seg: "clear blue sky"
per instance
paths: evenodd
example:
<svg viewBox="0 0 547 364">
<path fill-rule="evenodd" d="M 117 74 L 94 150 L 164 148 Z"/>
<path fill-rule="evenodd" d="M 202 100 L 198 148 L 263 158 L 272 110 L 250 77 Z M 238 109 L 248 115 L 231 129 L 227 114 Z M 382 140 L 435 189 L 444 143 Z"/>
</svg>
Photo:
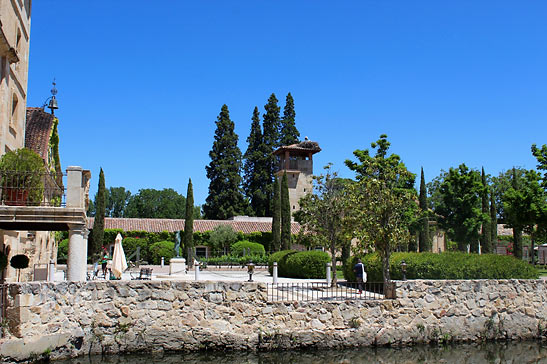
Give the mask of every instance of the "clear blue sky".
<svg viewBox="0 0 547 364">
<path fill-rule="evenodd" d="M 319 142 L 323 151 L 315 156 L 315 172 L 320 172 L 322 166 L 331 161 L 343 177 L 353 176 L 343 163 L 355 149 L 365 149 L 383 133 L 387 133 L 394 153 L 398 153 L 411 171 L 418 174 L 422 165 L 428 182 L 442 170 L 464 163 L 495 175 L 514 166 L 536 167 L 529 146 L 547 143 L 547 1 L 406 1 L 365 0 L 353 1 L 106 1 L 42 0 L 33 2 L 30 50 L 28 106 L 41 106 L 49 94 L 53 77 L 57 78 L 61 161 L 64 167 L 77 164 L 93 172 L 92 195 L 96 191 L 100 166 L 105 170 L 106 186 L 123 186 L 136 194 L 140 188 L 173 188 L 185 196 L 189 176 L 193 179 L 196 204 L 204 204 L 209 184 L 204 170 L 212 144 L 216 118 L 223 103 L 228 105 L 240 139 L 240 147 L 245 153 L 253 108 L 258 105 L 261 111 L 272 91 L 284 105 L 286 93 L 291 92 L 295 100 L 297 127 L 302 135 Z"/>
</svg>

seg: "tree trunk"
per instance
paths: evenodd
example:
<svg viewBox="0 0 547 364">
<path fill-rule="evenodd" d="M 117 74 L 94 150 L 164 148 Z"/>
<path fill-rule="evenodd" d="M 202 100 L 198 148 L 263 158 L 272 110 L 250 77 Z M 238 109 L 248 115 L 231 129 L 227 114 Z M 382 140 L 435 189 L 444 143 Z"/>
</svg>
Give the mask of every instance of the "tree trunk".
<svg viewBox="0 0 547 364">
<path fill-rule="evenodd" d="M 331 272 L 333 275 L 332 282 L 331 280 L 332 287 L 335 287 L 337 283 L 336 261 L 336 246 L 334 240 L 331 240 L 330 251 L 331 249 L 331 262 L 332 266 L 331 268 Z"/>
<path fill-rule="evenodd" d="M 516 258 L 521 259 L 522 259 L 522 229 L 519 227 L 513 227 L 513 254 Z"/>
</svg>

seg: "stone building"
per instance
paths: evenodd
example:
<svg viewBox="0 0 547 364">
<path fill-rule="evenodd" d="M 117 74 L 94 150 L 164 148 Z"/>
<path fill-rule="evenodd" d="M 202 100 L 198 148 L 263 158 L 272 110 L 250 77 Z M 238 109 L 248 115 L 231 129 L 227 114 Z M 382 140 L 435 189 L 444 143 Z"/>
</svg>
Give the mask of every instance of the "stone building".
<svg viewBox="0 0 547 364">
<path fill-rule="evenodd" d="M 292 212 L 300 210 L 299 200 L 307 194 L 312 192 L 313 186 L 313 155 L 321 151 L 317 142 L 310 141 L 306 138 L 303 142 L 287 146 L 281 146 L 272 153 L 277 157 L 277 166 L 276 177 L 281 178 L 286 172 L 288 181 L 289 193 L 289 198 Z"/>
<path fill-rule="evenodd" d="M 23 147 L 25 138 L 25 120 L 27 93 L 28 63 L 29 55 L 30 28 L 31 0 L 0 0 L 0 154 Z"/>
</svg>

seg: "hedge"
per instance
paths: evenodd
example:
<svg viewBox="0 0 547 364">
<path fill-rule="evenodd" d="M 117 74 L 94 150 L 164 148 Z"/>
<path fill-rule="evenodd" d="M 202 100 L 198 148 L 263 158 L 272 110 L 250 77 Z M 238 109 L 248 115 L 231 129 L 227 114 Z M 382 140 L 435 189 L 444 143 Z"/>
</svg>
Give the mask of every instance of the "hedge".
<svg viewBox="0 0 547 364">
<path fill-rule="evenodd" d="M 288 256 L 298 252 L 295 250 L 284 250 L 271 254 L 268 261 L 269 271 L 270 274 L 273 274 L 273 263 L 276 262 L 278 263 L 278 275 L 284 277 L 288 277 L 289 271 L 288 273 L 288 268 L 286 264 L 286 260 Z"/>
<path fill-rule="evenodd" d="M 240 257 L 246 255 L 265 255 L 265 250 L 263 245 L 258 243 L 247 241 L 249 240 L 244 240 L 234 243 L 231 247 L 231 254 Z"/>
<path fill-rule="evenodd" d="M 231 255 L 225 255 L 220 257 L 214 257 L 203 259 L 201 260 L 209 265 L 216 265 L 220 266 L 227 265 L 239 265 L 244 266 L 251 262 L 257 265 L 266 265 L 268 262 L 268 257 L 265 255 L 250 255 L 242 257 Z"/>
<path fill-rule="evenodd" d="M 390 261 L 391 280 L 402 280 L 401 261 L 406 260 L 406 279 L 534 279 L 539 276 L 538 271 L 527 263 L 514 257 L 494 254 L 467 254 L 462 252 L 428 253 L 392 253 Z M 383 277 L 381 259 L 377 253 L 365 255 L 362 259 L 370 282 L 383 282 Z M 352 256 L 344 267 L 344 275 L 347 281 L 355 281 L 355 276 L 352 267 L 356 264 L 357 256 Z"/>
<path fill-rule="evenodd" d="M 286 265 L 288 269 L 288 275 L 282 275 L 283 277 L 311 279 L 312 278 L 326 278 L 326 263 L 330 262 L 330 256 L 326 252 L 313 250 L 315 251 L 305 251 L 287 255 L 286 258 Z"/>
<path fill-rule="evenodd" d="M 122 240 L 122 244 L 125 254 L 127 258 L 134 253 L 137 249 L 137 247 L 140 247 L 140 259 L 146 261 L 150 261 L 149 242 L 147 238 L 127 237 Z M 136 261 L 136 256 L 131 259 Z"/>
<path fill-rule="evenodd" d="M 174 257 L 174 242 L 170 241 L 160 241 L 153 244 L 149 247 L 149 252 L 150 264 L 157 264 L 155 265 L 161 264 L 161 257 L 164 257 L 166 264 L 169 264 L 169 260 Z"/>
<path fill-rule="evenodd" d="M 57 260 L 58 264 L 64 264 L 67 262 L 68 254 L 68 244 L 69 240 L 67 239 L 63 239 L 65 240 L 60 241 L 58 245 Z"/>
</svg>

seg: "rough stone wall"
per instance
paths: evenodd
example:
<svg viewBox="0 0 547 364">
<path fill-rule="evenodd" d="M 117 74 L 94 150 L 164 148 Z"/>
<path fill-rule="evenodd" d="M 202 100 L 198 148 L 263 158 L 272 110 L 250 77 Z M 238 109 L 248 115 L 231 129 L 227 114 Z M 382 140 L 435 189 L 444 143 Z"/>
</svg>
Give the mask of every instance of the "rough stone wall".
<svg viewBox="0 0 547 364">
<path fill-rule="evenodd" d="M 417 281 L 397 282 L 399 298 L 394 300 L 330 302 L 289 302 L 271 303 L 267 301 L 266 285 L 259 283 L 158 281 L 114 281 L 75 283 L 23 283 L 9 285 L 7 318 L 11 337 L 0 340 L 0 354 L 5 359 L 22 359 L 43 354 L 56 358 L 104 352 L 110 353 L 144 350 L 196 350 L 208 348 L 247 350 L 305 347 L 331 348 L 357 346 L 390 345 L 451 341 L 478 341 L 490 339 L 527 339 L 545 337 L 547 324 L 547 282 L 540 280 L 478 280 L 474 281 Z"/>
</svg>

